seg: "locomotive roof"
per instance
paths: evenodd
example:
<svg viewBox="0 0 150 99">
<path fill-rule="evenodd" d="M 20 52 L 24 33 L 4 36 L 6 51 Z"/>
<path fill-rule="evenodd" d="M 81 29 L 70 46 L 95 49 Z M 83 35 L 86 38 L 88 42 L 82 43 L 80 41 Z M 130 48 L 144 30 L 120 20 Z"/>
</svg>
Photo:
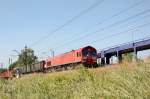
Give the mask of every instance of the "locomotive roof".
<svg viewBox="0 0 150 99">
<path fill-rule="evenodd" d="M 68 52 L 63 53 L 55 56 L 56 57 L 58 57 L 65 54 L 75 51 L 81 51 L 83 49 L 90 47 L 96 49 L 94 47 L 90 46 L 84 46 L 86 47 L 82 47 L 78 49 L 75 49 L 74 51 L 74 49 Z M 45 60 L 48 60 L 54 58 L 52 57 L 49 58 Z"/>
</svg>

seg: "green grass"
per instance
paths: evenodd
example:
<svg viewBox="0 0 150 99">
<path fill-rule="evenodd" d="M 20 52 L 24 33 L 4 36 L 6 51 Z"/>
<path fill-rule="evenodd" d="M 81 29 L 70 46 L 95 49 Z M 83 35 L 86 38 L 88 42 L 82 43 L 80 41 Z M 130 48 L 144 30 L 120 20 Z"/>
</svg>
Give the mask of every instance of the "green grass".
<svg viewBox="0 0 150 99">
<path fill-rule="evenodd" d="M 44 74 L 40 74 L 30 75 L 23 77 L 19 79 L 7 80 L 0 80 L 0 99 L 150 99 L 150 65 L 147 65 L 143 63 L 139 63 L 138 65 L 131 65 L 127 66 L 124 65 L 101 68 L 88 70 L 84 68 L 82 68 L 78 70 L 61 72 L 62 73 Z"/>
</svg>

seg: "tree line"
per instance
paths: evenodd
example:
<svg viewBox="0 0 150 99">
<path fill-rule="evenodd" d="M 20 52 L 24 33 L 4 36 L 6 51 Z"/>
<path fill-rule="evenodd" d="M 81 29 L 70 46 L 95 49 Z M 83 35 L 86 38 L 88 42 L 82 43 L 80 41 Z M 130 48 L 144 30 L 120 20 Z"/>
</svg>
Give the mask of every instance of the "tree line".
<svg viewBox="0 0 150 99">
<path fill-rule="evenodd" d="M 38 62 L 38 58 L 39 57 L 35 56 L 34 51 L 33 49 L 29 48 L 28 49 L 26 45 L 25 48 L 21 50 L 20 54 L 18 56 L 18 60 L 13 63 L 9 66 L 9 69 L 12 69 L 16 67 L 27 66 L 29 66 L 36 62 Z"/>
</svg>

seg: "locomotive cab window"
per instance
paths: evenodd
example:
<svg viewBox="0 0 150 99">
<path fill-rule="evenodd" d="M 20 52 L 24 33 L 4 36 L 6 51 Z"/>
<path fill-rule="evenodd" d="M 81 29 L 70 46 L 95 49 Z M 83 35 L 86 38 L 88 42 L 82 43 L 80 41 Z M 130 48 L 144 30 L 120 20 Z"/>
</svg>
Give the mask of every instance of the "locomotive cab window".
<svg viewBox="0 0 150 99">
<path fill-rule="evenodd" d="M 77 52 L 77 57 L 81 57 L 81 53 Z"/>
<path fill-rule="evenodd" d="M 97 53 L 95 49 L 89 48 L 87 48 L 82 51 L 83 56 L 97 56 Z"/>
<path fill-rule="evenodd" d="M 81 57 L 81 53 L 79 53 L 79 57 Z"/>
</svg>

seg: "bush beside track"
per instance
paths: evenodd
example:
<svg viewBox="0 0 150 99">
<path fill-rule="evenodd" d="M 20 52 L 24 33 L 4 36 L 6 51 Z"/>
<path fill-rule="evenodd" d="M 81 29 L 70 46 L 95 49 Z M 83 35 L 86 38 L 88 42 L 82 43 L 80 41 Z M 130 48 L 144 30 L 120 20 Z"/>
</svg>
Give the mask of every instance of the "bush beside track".
<svg viewBox="0 0 150 99">
<path fill-rule="evenodd" d="M 7 80 L 0 80 L 0 99 L 106 99 L 126 98 L 137 99 L 149 99 L 150 97 L 150 64 L 138 63 L 134 64 L 127 64 L 113 65 L 109 67 L 105 67 L 93 69 L 86 69 L 82 67 L 80 69 L 71 71 L 58 72 L 50 74 L 36 74 L 25 76 L 19 79 Z"/>
</svg>

